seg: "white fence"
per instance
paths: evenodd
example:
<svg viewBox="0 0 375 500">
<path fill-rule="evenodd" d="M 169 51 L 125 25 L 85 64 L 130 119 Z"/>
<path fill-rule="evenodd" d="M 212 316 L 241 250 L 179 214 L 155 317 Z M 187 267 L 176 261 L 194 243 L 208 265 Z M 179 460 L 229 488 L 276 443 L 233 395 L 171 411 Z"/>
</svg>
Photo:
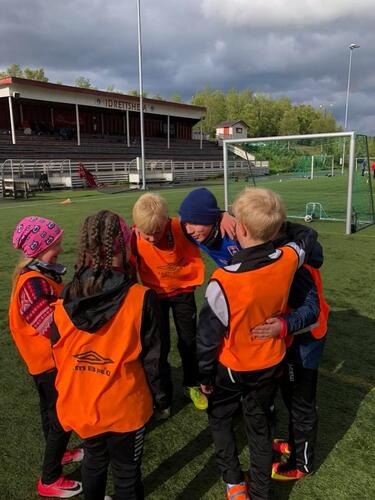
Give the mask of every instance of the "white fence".
<svg viewBox="0 0 375 500">
<path fill-rule="evenodd" d="M 26 180 L 32 189 L 37 187 L 39 179 L 41 173 L 46 173 L 52 189 L 56 188 L 79 188 L 84 187 L 85 183 L 79 176 L 78 171 L 80 162 L 67 160 L 20 160 L 8 159 L 0 167 L 0 180 Z M 222 161 L 183 161 L 161 160 L 146 160 L 146 182 L 161 182 L 166 181 L 176 183 L 191 182 L 222 177 L 224 172 Z M 135 160 L 128 162 L 123 161 L 99 162 L 82 162 L 86 169 L 94 175 L 99 183 L 110 184 L 128 183 L 130 174 L 140 174 L 139 161 Z M 268 175 L 268 162 L 263 161 L 252 164 L 252 171 L 254 175 Z M 240 173 L 249 171 L 248 162 L 240 160 L 231 162 L 232 168 Z"/>
</svg>

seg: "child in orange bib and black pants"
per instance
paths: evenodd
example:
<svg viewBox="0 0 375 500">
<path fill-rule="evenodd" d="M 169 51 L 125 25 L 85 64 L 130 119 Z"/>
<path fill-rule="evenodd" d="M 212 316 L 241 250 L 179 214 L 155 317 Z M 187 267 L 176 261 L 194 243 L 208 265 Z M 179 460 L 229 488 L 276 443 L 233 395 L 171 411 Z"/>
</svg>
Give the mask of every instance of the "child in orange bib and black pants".
<svg viewBox="0 0 375 500">
<path fill-rule="evenodd" d="M 197 354 L 202 383 L 201 388 L 209 397 L 208 417 L 215 447 L 216 459 L 227 487 L 227 500 L 269 500 L 272 465 L 271 411 L 286 350 L 284 339 L 279 337 L 263 341 L 256 340 L 252 335 L 252 329 L 270 317 L 279 315 L 286 311 L 289 292 L 295 272 L 303 262 L 304 253 L 297 245 L 289 244 L 275 250 L 271 240 L 278 232 L 287 215 L 279 197 L 270 190 L 247 188 L 238 197 L 233 206 L 237 224 L 236 235 L 242 249 L 233 258 L 231 264 L 214 272 L 206 291 L 205 301 L 199 320 L 197 342 Z M 233 419 L 241 400 L 250 454 L 250 480 L 247 486 L 240 467 L 233 429 Z"/>
<path fill-rule="evenodd" d="M 62 277 L 66 270 L 64 266 L 57 263 L 58 256 L 62 251 L 61 243 L 63 231 L 55 222 L 42 217 L 33 216 L 22 219 L 18 224 L 13 235 L 13 247 L 23 251 L 23 255 L 13 274 L 13 286 L 9 312 L 9 326 L 14 341 L 35 383 L 39 395 L 42 426 L 46 443 L 41 477 L 37 485 L 38 494 L 45 497 L 68 498 L 80 493 L 82 489 L 79 482 L 65 479 L 62 475 L 62 465 L 81 460 L 83 455 L 82 449 L 65 451 L 71 434 L 63 430 L 56 415 L 56 406 L 57 393 L 55 387 L 56 370 L 50 343 L 51 328 L 53 313 L 51 303 L 56 300 L 63 288 Z"/>
<path fill-rule="evenodd" d="M 170 349 L 170 328 L 169 315 L 172 310 L 178 338 L 177 346 L 180 354 L 183 373 L 183 384 L 185 393 L 193 402 L 197 409 L 203 410 L 207 408 L 207 399 L 200 391 L 198 385 L 198 374 L 196 356 L 196 332 L 197 310 L 194 292 L 195 288 L 204 282 L 204 266 L 198 247 L 187 239 L 178 218 L 169 218 L 166 200 L 155 194 L 145 194 L 138 199 L 133 208 L 133 221 L 135 225 L 135 232 L 132 243 L 132 252 L 140 278 L 143 284 L 155 290 L 159 298 L 163 315 L 163 333 L 165 341 L 165 347 L 164 358 L 167 359 Z M 166 418 L 170 415 L 168 409 L 156 417 Z M 172 386 L 169 392 L 171 403 L 172 391 Z"/>
<path fill-rule="evenodd" d="M 285 359 L 285 367 L 283 375 L 280 381 L 280 387 L 283 399 L 289 413 L 289 440 L 275 439 L 273 444 L 274 450 L 284 456 L 282 463 L 276 462 L 273 466 L 272 477 L 279 481 L 291 481 L 300 479 L 313 472 L 318 422 L 318 417 L 316 400 L 317 396 L 318 369 L 324 349 L 329 311 L 329 307 L 324 297 L 322 282 L 319 269 L 323 261 L 323 256 L 321 246 L 316 242 L 308 262 L 296 273 L 290 293 L 288 303 L 290 309 L 284 317 L 275 318 L 269 318 L 264 325 L 260 325 L 253 330 L 255 337 L 264 339 L 279 335 L 283 331 L 287 333 L 285 339 L 288 348 Z M 296 226 L 287 223 L 274 242 L 276 247 L 282 245 L 291 240 Z M 315 317 L 314 321 L 307 320 L 310 316 Z"/>
<path fill-rule="evenodd" d="M 54 356 L 57 368 L 56 388 L 58 392 L 57 413 L 65 430 L 73 430 L 83 439 L 84 455 L 82 470 L 83 489 L 86 500 L 103 500 L 105 494 L 108 464 L 112 466 L 116 500 L 140 500 L 144 497 L 141 476 L 141 462 L 146 424 L 153 412 L 153 408 L 164 409 L 166 402 L 165 377 L 166 369 L 162 366 L 160 329 L 161 319 L 160 308 L 154 291 L 135 283 L 132 277 L 128 262 L 130 255 L 130 231 L 123 220 L 115 213 L 103 210 L 85 220 L 81 233 L 81 248 L 75 276 L 72 282 L 64 289 L 62 297 L 55 304 L 54 321 L 52 339 Z"/>
</svg>

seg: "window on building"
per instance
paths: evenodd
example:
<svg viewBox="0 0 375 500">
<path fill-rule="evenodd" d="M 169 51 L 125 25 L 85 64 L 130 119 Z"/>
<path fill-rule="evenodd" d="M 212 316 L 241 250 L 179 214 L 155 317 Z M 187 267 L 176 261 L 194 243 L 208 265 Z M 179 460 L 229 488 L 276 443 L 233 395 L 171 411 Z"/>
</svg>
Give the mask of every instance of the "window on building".
<svg viewBox="0 0 375 500">
<path fill-rule="evenodd" d="M 236 127 L 236 133 L 242 133 L 243 130 L 242 127 Z"/>
</svg>

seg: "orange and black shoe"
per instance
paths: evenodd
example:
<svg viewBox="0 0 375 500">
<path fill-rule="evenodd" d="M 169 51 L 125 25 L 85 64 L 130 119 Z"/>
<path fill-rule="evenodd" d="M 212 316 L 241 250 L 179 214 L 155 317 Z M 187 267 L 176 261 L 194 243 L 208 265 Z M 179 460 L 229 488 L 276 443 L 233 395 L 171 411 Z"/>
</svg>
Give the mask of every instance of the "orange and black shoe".
<svg viewBox="0 0 375 500">
<path fill-rule="evenodd" d="M 288 442 L 282 439 L 274 439 L 272 443 L 272 449 L 276 452 L 282 455 L 289 456 L 290 456 L 291 452 L 291 449 Z"/>
<path fill-rule="evenodd" d="M 250 497 L 248 491 L 247 485 L 245 482 L 241 482 L 241 483 L 233 485 L 231 485 L 227 484 L 227 489 L 226 493 L 227 497 L 227 500 L 250 500 Z"/>
<path fill-rule="evenodd" d="M 285 464 L 281 462 L 275 462 L 272 467 L 272 479 L 282 482 L 295 481 L 301 479 L 306 476 L 310 474 L 310 473 L 299 470 L 289 464 Z"/>
</svg>

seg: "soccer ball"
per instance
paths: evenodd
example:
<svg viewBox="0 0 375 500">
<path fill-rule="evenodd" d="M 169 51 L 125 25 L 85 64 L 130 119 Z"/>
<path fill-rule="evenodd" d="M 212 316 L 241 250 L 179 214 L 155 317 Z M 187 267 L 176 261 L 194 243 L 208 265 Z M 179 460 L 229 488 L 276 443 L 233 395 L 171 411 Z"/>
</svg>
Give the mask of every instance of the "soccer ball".
<svg viewBox="0 0 375 500">
<path fill-rule="evenodd" d="M 307 222 L 312 222 L 313 219 L 311 215 L 307 214 L 306 216 L 305 214 L 304 221 Z"/>
</svg>

